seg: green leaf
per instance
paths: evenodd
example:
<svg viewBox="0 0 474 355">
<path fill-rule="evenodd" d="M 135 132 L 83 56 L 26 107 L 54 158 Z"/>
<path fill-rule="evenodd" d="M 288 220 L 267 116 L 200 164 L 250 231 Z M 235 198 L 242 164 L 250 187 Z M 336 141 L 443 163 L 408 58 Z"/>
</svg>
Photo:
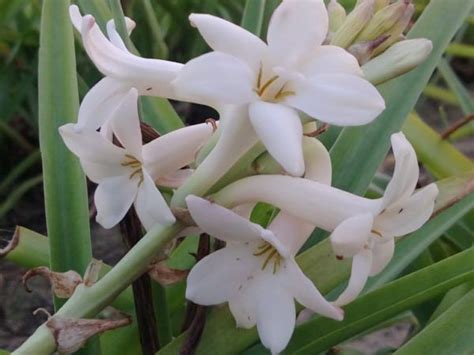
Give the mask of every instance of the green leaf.
<svg viewBox="0 0 474 355">
<path fill-rule="evenodd" d="M 106 1 L 102 0 L 76 0 L 83 14 L 92 14 L 95 18 L 102 30 L 105 30 L 107 21 L 111 19 L 112 15 Z M 69 18 L 69 16 L 66 17 Z"/>
<path fill-rule="evenodd" d="M 39 58 L 39 112 L 40 146 L 42 154 L 47 227 L 50 247 L 51 269 L 62 272 L 74 269 L 82 275 L 92 258 L 90 236 L 88 199 L 85 176 L 78 161 L 64 144 L 57 129 L 62 125 L 76 120 L 78 109 L 78 96 L 73 33 L 68 12 L 68 1 L 45 0 L 43 4 Z M 56 306 L 61 305 L 57 301 Z"/>
<path fill-rule="evenodd" d="M 474 318 L 474 290 L 472 290 L 457 302 L 437 319 L 430 324 L 414 337 L 405 345 L 394 353 L 398 355 L 407 355 L 427 353 L 434 355 L 455 354 L 468 354 L 474 352 L 474 346 L 473 342 L 474 336 L 474 328 L 471 323 Z"/>
<path fill-rule="evenodd" d="M 387 108 L 372 125 L 343 129 L 331 150 L 334 175 L 333 182 L 334 186 L 355 193 L 364 194 L 377 169 L 383 160 L 390 146 L 390 135 L 400 130 L 405 120 L 412 109 L 435 68 L 445 49 L 456 32 L 470 12 L 474 5 L 473 1 L 457 0 L 450 1 L 440 0 L 432 0 L 409 33 L 408 38 L 426 37 L 433 42 L 433 52 L 426 62 L 414 70 L 401 77 L 380 86 L 380 91 L 385 99 Z M 439 19 L 443 19 L 443 31 L 438 31 Z"/>
<path fill-rule="evenodd" d="M 241 23 L 241 27 L 242 27 L 251 32 L 257 36 L 261 35 L 263 21 L 265 10 L 267 0 L 247 0 L 245 6 L 243 15 Z"/>
<path fill-rule="evenodd" d="M 348 339 L 377 324 L 430 299 L 464 282 L 474 279 L 474 273 L 471 262 L 474 257 L 474 249 L 471 249 L 397 280 L 356 300 L 345 308 L 345 319 L 341 323 L 325 318 L 317 318 L 306 323 L 297 328 L 284 354 L 316 354 L 322 352 L 343 341 Z"/>
</svg>

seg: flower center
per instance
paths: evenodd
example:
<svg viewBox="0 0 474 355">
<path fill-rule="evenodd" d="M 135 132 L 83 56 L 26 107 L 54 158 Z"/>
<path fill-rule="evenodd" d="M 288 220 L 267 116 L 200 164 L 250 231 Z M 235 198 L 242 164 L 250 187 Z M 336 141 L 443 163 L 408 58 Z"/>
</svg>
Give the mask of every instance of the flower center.
<svg viewBox="0 0 474 355">
<path fill-rule="evenodd" d="M 129 176 L 130 181 L 131 180 L 135 178 L 138 178 L 138 187 L 140 187 L 144 180 L 144 177 L 142 169 L 142 163 L 136 158 L 132 155 L 128 154 L 125 154 L 125 158 L 121 165 L 125 167 L 129 167 L 132 171 Z"/>
<path fill-rule="evenodd" d="M 263 261 L 261 270 L 265 270 L 266 266 L 273 262 L 273 275 L 277 272 L 280 267 L 282 257 L 274 247 L 269 243 L 265 241 L 259 246 L 258 246 L 253 255 L 258 257 L 262 256 L 266 258 Z"/>
<path fill-rule="evenodd" d="M 264 80 L 264 73 L 263 66 L 261 63 L 258 73 L 256 87 L 254 90 L 257 94 L 263 101 L 274 102 L 278 102 L 282 101 L 285 97 L 291 96 L 295 94 L 295 92 L 290 90 L 286 90 L 287 82 L 281 83 L 280 76 L 276 75 L 271 76 L 268 80 Z"/>
</svg>

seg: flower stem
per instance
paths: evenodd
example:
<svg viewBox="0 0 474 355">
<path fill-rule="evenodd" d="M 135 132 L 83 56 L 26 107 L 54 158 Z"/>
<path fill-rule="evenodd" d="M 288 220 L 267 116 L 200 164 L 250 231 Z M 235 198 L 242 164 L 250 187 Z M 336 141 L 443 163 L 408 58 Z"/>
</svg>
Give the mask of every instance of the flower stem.
<svg viewBox="0 0 474 355">
<path fill-rule="evenodd" d="M 144 272 L 159 250 L 163 248 L 184 226 L 179 223 L 166 227 L 157 225 L 144 236 L 117 264 L 114 268 L 95 284 L 89 287 L 80 284 L 73 295 L 53 317 L 72 318 L 80 318 L 93 317 L 110 303 L 131 283 Z M 27 354 L 48 355 L 55 351 L 56 344 L 51 332 L 47 328 L 44 323 L 24 344 L 13 353 L 14 355 Z"/>
</svg>

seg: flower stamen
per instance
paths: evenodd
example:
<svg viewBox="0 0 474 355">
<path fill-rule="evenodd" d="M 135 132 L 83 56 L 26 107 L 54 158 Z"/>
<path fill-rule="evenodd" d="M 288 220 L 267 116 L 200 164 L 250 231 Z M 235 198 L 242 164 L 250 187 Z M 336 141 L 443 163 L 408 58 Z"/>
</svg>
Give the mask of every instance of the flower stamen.
<svg viewBox="0 0 474 355">
<path fill-rule="evenodd" d="M 130 180 L 138 176 L 139 178 L 138 186 L 139 188 L 144 181 L 144 177 L 142 169 L 142 163 L 136 158 L 132 155 L 128 154 L 124 154 L 126 159 L 121 164 L 121 166 L 128 167 L 132 168 L 133 170 L 129 177 Z"/>
<path fill-rule="evenodd" d="M 371 232 L 372 233 L 382 238 L 383 237 L 382 233 L 381 233 L 378 231 L 374 229 L 372 229 Z"/>
<path fill-rule="evenodd" d="M 266 255 L 266 256 L 262 264 L 261 270 L 264 270 L 273 259 L 273 274 L 275 274 L 278 270 L 281 264 L 281 256 L 275 248 L 270 243 L 266 242 L 265 242 L 263 244 L 258 247 L 257 246 L 257 251 L 252 255 L 257 256 L 261 256 Z"/>
</svg>

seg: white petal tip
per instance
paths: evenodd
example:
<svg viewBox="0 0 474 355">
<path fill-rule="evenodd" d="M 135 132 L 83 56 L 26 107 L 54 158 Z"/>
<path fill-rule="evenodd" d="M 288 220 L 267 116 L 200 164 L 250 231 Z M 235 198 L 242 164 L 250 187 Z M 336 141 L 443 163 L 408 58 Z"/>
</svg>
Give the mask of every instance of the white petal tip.
<svg viewBox="0 0 474 355">
<path fill-rule="evenodd" d="M 345 315 L 344 310 L 336 305 L 334 305 L 334 314 L 333 319 L 338 321 L 342 321 L 343 320 Z"/>
<path fill-rule="evenodd" d="M 96 22 L 94 17 L 93 16 L 88 14 L 82 18 L 82 30 L 84 31 L 88 31 L 92 29 Z"/>
</svg>

